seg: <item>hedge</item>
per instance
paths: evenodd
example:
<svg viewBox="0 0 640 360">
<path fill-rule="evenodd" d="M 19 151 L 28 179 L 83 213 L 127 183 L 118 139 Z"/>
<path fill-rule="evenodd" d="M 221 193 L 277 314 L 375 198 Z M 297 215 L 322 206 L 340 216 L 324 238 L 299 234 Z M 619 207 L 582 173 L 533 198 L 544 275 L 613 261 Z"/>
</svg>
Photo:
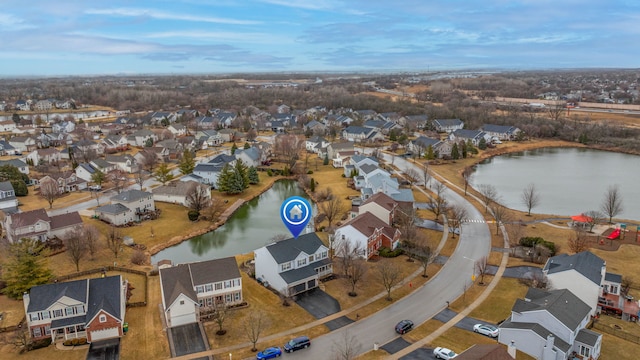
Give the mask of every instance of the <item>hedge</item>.
<svg viewBox="0 0 640 360">
<path fill-rule="evenodd" d="M 385 247 L 381 247 L 378 251 L 379 252 L 379 256 L 387 258 L 391 258 L 396 257 L 403 254 L 404 252 L 401 248 L 397 248 L 394 250 Z"/>
<path fill-rule="evenodd" d="M 550 256 L 554 256 L 556 251 L 555 244 L 552 242 L 547 241 L 540 237 L 522 237 L 519 242 L 521 246 L 530 247 L 535 247 L 536 245 L 540 245 L 546 247 L 550 252 Z"/>
</svg>

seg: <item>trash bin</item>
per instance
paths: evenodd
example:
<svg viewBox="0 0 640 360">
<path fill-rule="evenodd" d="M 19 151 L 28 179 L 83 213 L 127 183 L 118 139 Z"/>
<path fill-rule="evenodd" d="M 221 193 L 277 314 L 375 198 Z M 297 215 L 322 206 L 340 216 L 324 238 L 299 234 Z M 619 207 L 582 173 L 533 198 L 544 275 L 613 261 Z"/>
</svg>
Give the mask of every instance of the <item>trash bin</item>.
<svg viewBox="0 0 640 360">
<path fill-rule="evenodd" d="M 124 323 L 123 324 L 123 332 L 126 334 L 128 331 L 128 323 L 126 322 Z"/>
<path fill-rule="evenodd" d="M 376 351 L 379 349 L 379 344 L 378 342 L 374 342 L 373 346 L 373 350 Z"/>
</svg>

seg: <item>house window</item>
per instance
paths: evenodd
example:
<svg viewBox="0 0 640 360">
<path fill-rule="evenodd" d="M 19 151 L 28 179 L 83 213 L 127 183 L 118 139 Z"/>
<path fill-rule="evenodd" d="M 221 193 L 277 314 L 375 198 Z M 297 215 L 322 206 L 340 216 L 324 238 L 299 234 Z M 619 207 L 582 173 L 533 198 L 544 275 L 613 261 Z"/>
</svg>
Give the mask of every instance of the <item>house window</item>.
<svg viewBox="0 0 640 360">
<path fill-rule="evenodd" d="M 69 334 L 75 333 L 76 331 L 76 330 L 75 326 L 71 326 L 66 328 L 66 332 Z"/>
<path fill-rule="evenodd" d="M 206 300 L 207 306 L 211 306 L 213 305 L 212 298 L 207 298 Z"/>
<path fill-rule="evenodd" d="M 615 294 L 619 293 L 618 292 L 618 287 L 615 285 L 610 285 L 609 288 L 609 292 Z"/>
<path fill-rule="evenodd" d="M 281 266 L 282 271 L 285 271 L 291 269 L 291 263 L 289 262 L 285 263 L 284 262 Z"/>
<path fill-rule="evenodd" d="M 234 295 L 235 301 L 240 301 L 240 292 L 236 292 Z"/>
<path fill-rule="evenodd" d="M 220 282 L 218 283 L 216 283 L 215 286 L 215 290 L 221 290 L 223 288 L 223 284 Z"/>
<path fill-rule="evenodd" d="M 107 320 L 107 319 L 106 315 L 100 315 L 99 318 L 99 322 L 102 323 L 106 322 Z"/>
<path fill-rule="evenodd" d="M 82 324 L 78 325 L 77 326 L 77 330 L 78 332 L 85 331 L 85 326 Z"/>
<path fill-rule="evenodd" d="M 180 303 L 180 305 L 184 305 L 184 300 L 181 300 Z"/>
<path fill-rule="evenodd" d="M 234 286 L 238 287 L 242 284 L 241 283 L 240 279 L 235 279 L 234 281 L 233 279 L 234 285 Z"/>
<path fill-rule="evenodd" d="M 306 259 L 299 259 L 297 262 L 297 266 L 300 267 L 304 266 L 305 264 L 306 266 Z"/>
<path fill-rule="evenodd" d="M 196 288 L 196 292 L 199 293 L 205 292 L 204 291 L 204 287 L 202 286 L 197 286 Z"/>
<path fill-rule="evenodd" d="M 45 328 L 45 335 L 49 335 L 51 334 L 50 325 L 46 325 Z M 84 326 L 82 325 L 78 326 L 83 328 L 81 329 L 84 330 Z"/>
<path fill-rule="evenodd" d="M 200 306 L 202 306 L 200 307 L 204 306 L 204 300 L 203 299 L 199 299 L 198 301 Z"/>
<path fill-rule="evenodd" d="M 206 285 L 205 286 L 205 290 L 208 292 L 213 291 L 213 286 L 212 284 L 208 284 Z"/>
<path fill-rule="evenodd" d="M 327 251 L 323 251 L 321 254 L 321 259 L 323 259 L 328 257 L 328 253 Z"/>
<path fill-rule="evenodd" d="M 232 301 L 232 295 L 230 294 L 226 294 L 225 297 L 225 302 L 228 303 Z"/>
<path fill-rule="evenodd" d="M 580 345 L 580 350 L 579 352 L 583 357 L 588 358 L 590 355 L 591 348 Z"/>
<path fill-rule="evenodd" d="M 227 288 L 233 287 L 232 286 L 232 282 L 230 281 L 225 281 L 224 283 L 224 287 Z"/>
<path fill-rule="evenodd" d="M 310 264 L 311 263 L 314 261 L 314 256 L 312 255 L 310 255 L 308 259 Z"/>
<path fill-rule="evenodd" d="M 54 310 L 54 318 L 61 317 L 63 316 L 63 312 L 62 309 L 56 309 L 58 310 Z"/>
<path fill-rule="evenodd" d="M 41 328 L 37 327 L 38 328 L 33 328 L 33 337 L 40 337 L 41 335 Z"/>
</svg>

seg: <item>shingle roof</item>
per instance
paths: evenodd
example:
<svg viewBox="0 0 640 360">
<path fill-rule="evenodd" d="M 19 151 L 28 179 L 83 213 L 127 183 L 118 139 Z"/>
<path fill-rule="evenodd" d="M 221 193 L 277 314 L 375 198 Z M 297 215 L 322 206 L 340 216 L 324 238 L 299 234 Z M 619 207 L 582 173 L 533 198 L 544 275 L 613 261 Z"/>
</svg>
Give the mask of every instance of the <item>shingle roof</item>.
<svg viewBox="0 0 640 360">
<path fill-rule="evenodd" d="M 101 206 L 95 209 L 98 212 L 113 214 L 119 214 L 124 213 L 129 211 L 130 209 L 123 205 L 119 203 L 114 203 L 116 204 L 109 204 Z"/>
<path fill-rule="evenodd" d="M 29 211 L 26 212 L 18 213 L 11 215 L 11 222 L 17 226 L 22 227 L 34 224 L 40 220 L 48 222 L 51 220 L 44 209 L 37 209 Z"/>
<path fill-rule="evenodd" d="M 440 139 L 435 139 L 424 136 L 421 136 L 411 142 L 414 143 L 412 144 L 426 148 L 430 146 L 434 146 L 439 143 L 440 143 Z"/>
<path fill-rule="evenodd" d="M 14 189 L 10 181 L 2 181 L 4 182 L 0 182 L 0 191 L 8 192 L 9 191 L 14 191 Z"/>
<path fill-rule="evenodd" d="M 95 173 L 96 171 L 96 169 L 94 167 L 87 163 L 82 163 L 78 165 L 81 167 L 91 174 Z"/>
<path fill-rule="evenodd" d="M 523 329 L 531 330 L 543 339 L 546 340 L 549 335 L 554 335 L 554 346 L 566 353 L 571 349 L 571 345 L 570 345 L 541 325 L 536 323 L 530 323 L 512 322 L 509 320 L 505 320 L 500 326 L 500 328 L 504 328 Z"/>
<path fill-rule="evenodd" d="M 370 128 L 358 126 L 350 126 L 343 130 L 345 133 L 352 134 L 368 134 L 368 133 L 373 130 Z"/>
<path fill-rule="evenodd" d="M 54 230 L 70 226 L 79 225 L 83 223 L 82 219 L 77 211 L 56 215 L 50 217 L 51 223 L 51 229 Z"/>
<path fill-rule="evenodd" d="M 121 275 L 101 278 L 92 278 L 89 282 L 89 291 L 87 305 L 87 321 L 91 320 L 99 311 L 103 310 L 114 317 L 120 320 L 123 320 L 123 314 L 121 313 L 122 305 L 121 307 L 120 287 L 122 282 Z"/>
<path fill-rule="evenodd" d="M 88 287 L 88 279 L 84 279 L 67 282 L 60 282 L 51 284 L 47 284 L 31 287 L 29 294 L 30 301 L 26 312 L 32 312 L 45 310 L 61 298 L 65 296 L 83 303 L 86 301 L 86 294 Z"/>
<path fill-rule="evenodd" d="M 599 338 L 603 337 L 602 336 L 601 334 L 594 332 L 588 329 L 584 328 L 579 331 L 575 339 L 575 341 L 577 341 L 587 345 L 594 346 L 597 344 Z"/>
<path fill-rule="evenodd" d="M 322 260 L 309 264 L 305 267 L 294 269 L 289 270 L 285 272 L 279 273 L 281 277 L 287 284 L 291 284 L 307 278 L 312 277 L 316 275 L 315 269 L 320 266 L 326 265 L 332 262 L 330 259 L 322 259 Z"/>
<path fill-rule="evenodd" d="M 434 121 L 437 125 L 445 127 L 448 126 L 458 126 L 464 123 L 459 119 L 435 119 Z"/>
<path fill-rule="evenodd" d="M 479 130 L 463 129 L 458 129 L 453 132 L 453 134 L 457 137 L 467 139 L 474 139 L 480 137 L 481 137 L 485 134 L 484 132 Z"/>
<path fill-rule="evenodd" d="M 605 261 L 600 258 L 589 251 L 584 251 L 579 253 L 571 255 L 563 254 L 552 257 L 548 260 L 543 269 L 543 271 L 548 275 L 570 270 L 574 270 L 581 274 L 591 281 L 600 286 L 602 277 L 601 271 L 605 265 Z"/>
<path fill-rule="evenodd" d="M 621 275 L 607 272 L 605 275 L 605 280 L 609 282 L 617 283 L 621 284 L 622 282 L 622 277 Z"/>
<path fill-rule="evenodd" d="M 152 196 L 152 194 L 148 192 L 134 189 L 126 191 L 124 191 L 119 194 L 112 197 L 111 200 L 114 201 L 131 202 L 135 201 Z"/>
<path fill-rule="evenodd" d="M 387 195 L 381 192 L 375 194 L 366 200 L 362 205 L 364 205 L 370 203 L 375 203 L 379 205 L 385 209 L 389 211 L 393 210 L 397 203 L 394 199 Z"/>
<path fill-rule="evenodd" d="M 359 232 L 369 238 L 374 233 L 376 229 L 384 229 L 388 227 L 388 225 L 370 212 L 366 212 L 359 215 L 341 227 L 349 226 L 349 225 L 356 229 Z"/>
<path fill-rule="evenodd" d="M 312 254 L 316 252 L 318 248 L 324 245 L 318 236 L 314 233 L 310 233 L 299 236 L 298 238 L 292 238 L 280 241 L 266 246 L 266 248 L 271 254 L 275 261 L 279 264 L 294 260 L 301 252 L 308 254 Z"/>
<path fill-rule="evenodd" d="M 512 126 L 504 125 L 503 125 L 484 124 L 481 128 L 482 131 L 489 132 L 500 133 L 509 134 L 513 134 L 514 132 L 517 128 Z"/>
<path fill-rule="evenodd" d="M 191 282 L 190 270 L 188 264 L 182 264 L 173 267 L 162 269 L 160 271 L 160 275 L 165 305 L 168 307 L 173 303 L 180 294 L 183 294 L 197 303 L 197 296 L 194 288 Z"/>
<path fill-rule="evenodd" d="M 218 282 L 233 279 L 239 278 L 241 277 L 235 257 L 224 258 L 199 262 L 189 264 L 193 281 L 193 285 L 198 285 Z"/>
<path fill-rule="evenodd" d="M 521 299 L 517 299 L 512 309 L 513 312 L 521 313 L 544 310 L 548 312 L 570 329 L 575 330 L 590 312 L 592 308 L 567 289 L 546 291 L 530 288 L 525 296 L 529 301 Z"/>
</svg>

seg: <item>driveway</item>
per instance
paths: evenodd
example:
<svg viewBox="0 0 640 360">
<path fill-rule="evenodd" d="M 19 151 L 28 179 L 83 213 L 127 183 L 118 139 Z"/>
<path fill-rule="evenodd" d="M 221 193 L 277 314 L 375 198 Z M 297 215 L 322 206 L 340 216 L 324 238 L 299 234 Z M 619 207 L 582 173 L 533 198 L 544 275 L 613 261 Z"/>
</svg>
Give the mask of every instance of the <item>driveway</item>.
<svg viewBox="0 0 640 360">
<path fill-rule="evenodd" d="M 119 360 L 120 340 L 119 338 L 117 339 L 112 339 L 101 341 L 91 343 L 86 359 L 89 360 Z"/>
<path fill-rule="evenodd" d="M 169 343 L 172 356 L 173 357 L 194 353 L 201 352 L 207 350 L 205 335 L 201 332 L 200 323 L 193 323 L 167 329 L 167 335 L 169 338 Z"/>
<path fill-rule="evenodd" d="M 340 306 L 337 300 L 332 297 L 325 292 L 318 288 L 316 288 L 299 295 L 298 294 L 295 302 L 317 319 L 320 319 L 338 312 L 341 310 Z"/>
</svg>

